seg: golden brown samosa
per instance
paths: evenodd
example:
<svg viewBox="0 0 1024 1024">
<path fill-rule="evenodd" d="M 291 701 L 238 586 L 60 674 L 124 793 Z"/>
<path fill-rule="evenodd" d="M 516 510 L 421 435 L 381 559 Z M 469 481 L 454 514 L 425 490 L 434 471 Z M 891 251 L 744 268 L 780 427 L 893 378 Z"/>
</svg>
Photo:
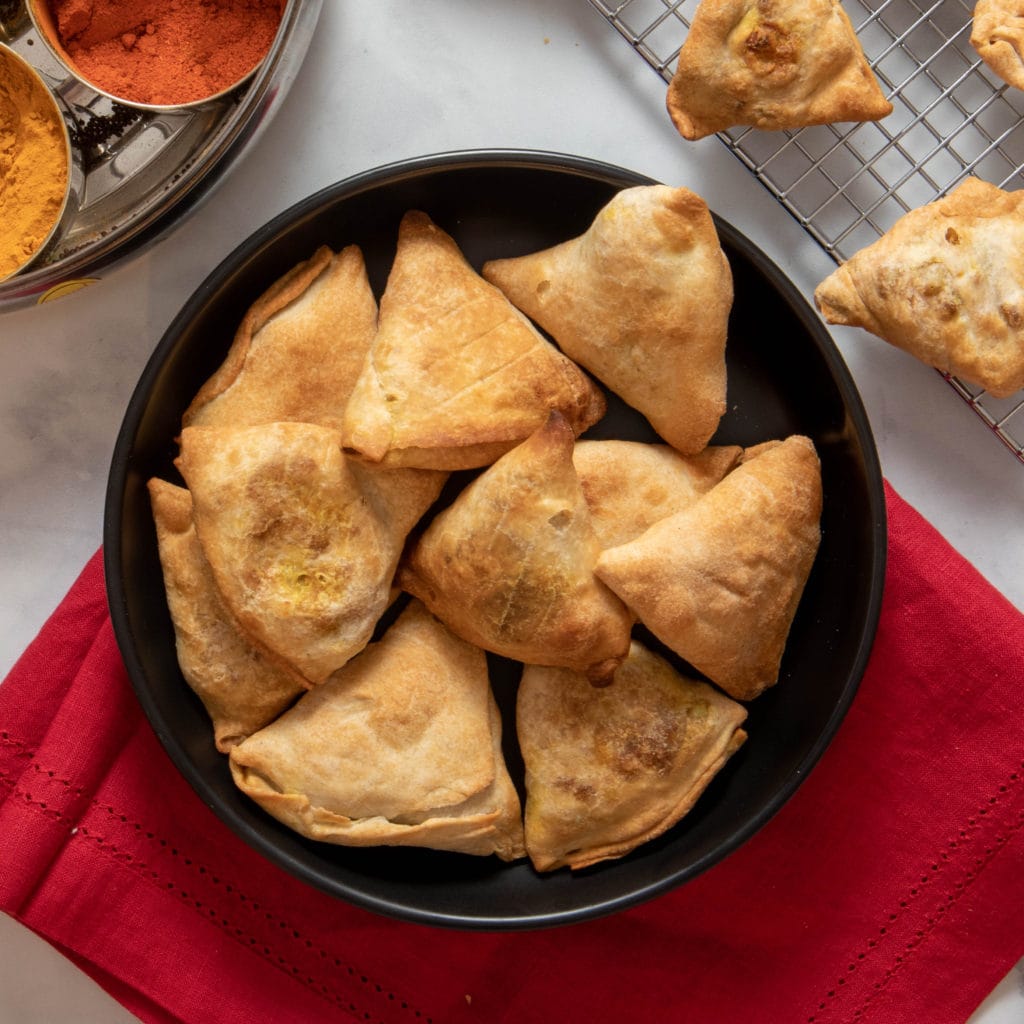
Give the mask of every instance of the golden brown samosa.
<svg viewBox="0 0 1024 1024">
<path fill-rule="evenodd" d="M 524 855 L 520 803 L 501 753 L 501 719 L 490 687 L 485 653 L 455 637 L 419 603 L 413 600 L 384 635 L 276 721 L 232 750 L 231 771 L 238 787 L 284 824 L 312 839 L 350 846 L 392 845 L 421 846 L 512 860 Z"/>
<path fill-rule="evenodd" d="M 517 732 L 525 766 L 525 839 L 527 852 L 537 870 L 546 871 L 565 866 L 577 869 L 624 855 L 675 825 L 691 808 L 720 769 L 745 740 L 746 709 L 706 683 L 680 675 L 668 662 L 635 641 L 609 687 L 593 688 L 583 676 L 570 670 L 525 666 L 517 697 Z"/>
<path fill-rule="evenodd" d="M 635 441 L 603 439 L 578 441 L 574 449 L 573 462 L 590 510 L 592 522 L 602 548 L 613 547 L 635 538 L 656 522 L 689 506 L 718 482 L 738 463 L 743 450 L 738 446 L 710 446 L 695 456 L 684 456 L 669 446 Z"/>
<path fill-rule="evenodd" d="M 1024 191 L 1006 191 L 976 178 L 967 178 L 946 196 L 903 215 L 880 239 L 857 252 L 819 285 L 813 298 L 828 323 L 861 327 L 930 366 L 983 387 L 996 397 L 1006 397 L 1024 386 Z"/>
<path fill-rule="evenodd" d="M 184 414 L 183 425 L 240 426 L 282 421 L 305 421 L 340 430 L 347 401 L 376 330 L 377 304 L 370 287 L 361 250 L 353 245 L 336 254 L 324 245 L 267 289 L 246 313 L 224 362 L 202 387 Z"/>
<path fill-rule="evenodd" d="M 364 647 L 389 601 L 394 572 L 408 533 L 438 495 L 446 474 L 417 470 L 378 471 L 361 466 L 342 455 L 339 433 L 311 423 L 275 423 L 243 428 L 185 427 L 177 464 L 192 494 L 195 529 L 227 609 L 254 644 L 313 683 L 320 683 Z"/>
<path fill-rule="evenodd" d="M 1024 18 L 1019 4 L 1010 0 L 977 0 L 973 9 L 970 43 L 988 67 L 1003 81 L 1017 89 L 1024 89 Z"/>
<path fill-rule="evenodd" d="M 694 140 L 743 124 L 770 131 L 830 123 L 878 120 L 892 113 L 892 105 L 885 97 L 869 65 L 855 31 L 839 0 L 700 0 L 679 56 L 666 98 L 670 117 L 683 138 Z"/>
<path fill-rule="evenodd" d="M 409 211 L 401 221 L 396 254 L 381 302 L 379 328 L 345 412 L 344 446 L 370 462 L 451 470 L 486 466 L 542 426 L 552 408 L 560 411 L 577 435 L 598 420 L 606 410 L 604 396 L 588 377 L 544 338 L 506 299 L 471 267 L 453 239 L 421 211 Z"/>
<path fill-rule="evenodd" d="M 732 273 L 706 202 L 689 189 L 654 185 L 628 188 L 612 197 L 581 236 L 539 252 L 486 262 L 482 273 L 549 334 L 563 351 L 646 417 L 662 439 L 680 451 L 692 455 L 705 447 L 717 427 L 726 405 L 726 334 L 733 297 Z"/>
<path fill-rule="evenodd" d="M 750 700 L 777 681 L 786 640 L 819 545 L 822 496 L 820 463 L 811 440 L 795 434 L 784 441 L 759 445 L 725 478 L 689 508 L 655 524 L 634 541 L 602 552 L 596 574 L 622 598 L 656 637 L 737 700 Z"/>
<path fill-rule="evenodd" d="M 490 651 L 519 661 L 576 668 L 598 683 L 605 681 L 628 652 L 631 618 L 627 609 L 593 573 L 600 547 L 572 461 L 574 441 L 572 429 L 559 413 L 553 413 L 544 427 L 480 474 L 433 521 L 405 559 L 398 575 L 399 586 L 420 599 L 460 637 Z"/>
<path fill-rule="evenodd" d="M 188 490 L 154 477 L 148 483 L 169 610 L 174 629 L 178 662 L 186 682 L 200 698 L 211 720 L 217 749 L 224 752 L 277 717 L 308 686 L 294 671 L 288 671 L 262 656 L 239 631 L 223 605 L 211 571 L 202 552 L 192 521 L 192 501 Z"/>
</svg>

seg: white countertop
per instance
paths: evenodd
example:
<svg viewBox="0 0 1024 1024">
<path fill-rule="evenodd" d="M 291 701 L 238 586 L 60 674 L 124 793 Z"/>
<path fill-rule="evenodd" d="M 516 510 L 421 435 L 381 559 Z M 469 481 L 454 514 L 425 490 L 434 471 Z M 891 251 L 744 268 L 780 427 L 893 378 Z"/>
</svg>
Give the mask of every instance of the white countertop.
<svg viewBox="0 0 1024 1024">
<path fill-rule="evenodd" d="M 461 149 L 526 148 L 572 153 L 617 164 L 696 191 L 778 263 L 807 297 L 835 265 L 717 138 L 686 144 L 664 113 L 664 82 L 584 0 L 520 0 L 512 5 L 462 1 L 324 0 L 317 36 L 284 104 L 255 146 L 203 206 L 157 246 L 75 295 L 41 306 L 0 315 L 0 544 L 0 676 L 6 673 L 100 544 L 104 494 L 110 455 L 127 400 L 151 351 L 181 305 L 224 256 L 264 222 L 310 193 L 355 173 L 407 157 Z M 887 479 L 1017 606 L 1024 609 L 1024 469 L 935 372 L 862 332 L 839 329 L 833 333 L 861 391 Z M 12 920 L 0 914 L 0 1024 L 134 1020 L 57 953 Z M 974 1017 L 971 1024 L 1009 1024 L 1024 1019 L 1024 968 L 1018 965 Z"/>
</svg>

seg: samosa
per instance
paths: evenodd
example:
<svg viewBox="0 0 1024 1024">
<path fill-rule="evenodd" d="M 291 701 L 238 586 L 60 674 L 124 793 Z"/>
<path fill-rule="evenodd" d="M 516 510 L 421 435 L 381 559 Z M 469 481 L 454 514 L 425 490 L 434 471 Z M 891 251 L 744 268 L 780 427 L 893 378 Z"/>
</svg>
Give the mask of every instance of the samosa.
<svg viewBox="0 0 1024 1024">
<path fill-rule="evenodd" d="M 691 142 L 738 125 L 771 131 L 842 122 L 878 121 L 892 112 L 892 103 L 886 98 L 868 62 L 854 28 L 839 0 L 701 0 L 693 15 L 689 32 L 680 50 L 666 98 L 668 112 L 679 133 Z"/>
<path fill-rule="evenodd" d="M 517 695 L 517 732 L 525 766 L 525 839 L 527 852 L 539 872 L 565 867 L 579 869 L 624 855 L 668 830 L 688 813 L 714 777 L 745 740 L 746 709 L 705 682 L 682 676 L 665 660 L 636 641 L 608 687 L 594 689 L 583 676 L 571 670 L 526 666 Z"/>
<path fill-rule="evenodd" d="M 614 590 L 658 639 L 737 700 L 750 700 L 777 682 L 786 641 L 820 543 L 822 504 L 821 468 L 812 440 L 795 434 L 782 441 L 766 442 L 744 453 L 744 462 L 689 508 L 654 524 L 636 540 L 602 552 L 596 568 L 597 575 Z"/>
<path fill-rule="evenodd" d="M 652 185 L 622 189 L 601 209 L 584 234 L 542 251 L 486 262 L 482 273 L 553 338 L 563 351 L 644 416 L 663 440 L 687 455 L 704 449 L 725 411 L 727 378 L 725 352 L 733 289 L 731 269 L 706 202 L 689 189 Z"/>
<path fill-rule="evenodd" d="M 305 421 L 338 430 L 342 425 L 344 409 L 377 328 L 377 304 L 369 283 L 361 250 L 352 244 L 336 254 L 324 245 L 268 288 L 248 310 L 236 332 L 224 362 L 204 384 L 184 414 L 183 425 L 242 426 L 281 421 Z"/>
<path fill-rule="evenodd" d="M 381 299 L 379 328 L 347 406 L 343 431 L 345 448 L 371 463 L 452 470 L 487 466 L 542 426 L 551 410 L 560 411 L 577 436 L 603 416 L 605 396 L 581 369 L 559 352 L 508 300 L 473 269 L 453 239 L 421 211 L 410 211 L 402 218 L 394 261 Z"/>
<path fill-rule="evenodd" d="M 628 652 L 632 619 L 624 605 L 593 573 L 600 547 L 573 463 L 574 432 L 561 415 L 553 412 L 544 427 L 473 479 L 445 510 L 440 511 L 404 560 L 397 577 L 400 586 L 421 600 L 460 637 L 495 653 L 524 662 L 570 667 L 586 673 L 595 683 L 605 682 Z"/>
<path fill-rule="evenodd" d="M 198 540 L 192 519 L 192 500 L 188 490 L 154 477 L 148 484 L 168 605 L 175 636 L 178 662 L 186 682 L 200 698 L 212 722 L 216 747 L 224 752 L 277 717 L 310 685 L 297 674 L 264 657 L 241 633 L 224 606 L 211 571 Z"/>
<path fill-rule="evenodd" d="M 393 576 L 408 533 L 439 494 L 447 474 L 420 470 L 380 471 L 364 467 L 343 456 L 338 432 L 307 423 L 275 423 L 243 428 L 189 427 L 182 431 L 180 455 L 176 462 L 192 494 L 195 529 L 227 609 L 254 644 L 313 683 L 320 683 L 364 647 L 390 599 Z"/>
<path fill-rule="evenodd" d="M 485 653 L 455 637 L 419 603 L 412 601 L 385 634 L 276 721 L 231 750 L 231 775 L 240 789 L 287 826 L 312 839 L 349 846 L 393 845 L 419 846 L 511 860 L 524 856 L 520 802 L 501 753 L 501 718 L 490 687 Z"/>
</svg>

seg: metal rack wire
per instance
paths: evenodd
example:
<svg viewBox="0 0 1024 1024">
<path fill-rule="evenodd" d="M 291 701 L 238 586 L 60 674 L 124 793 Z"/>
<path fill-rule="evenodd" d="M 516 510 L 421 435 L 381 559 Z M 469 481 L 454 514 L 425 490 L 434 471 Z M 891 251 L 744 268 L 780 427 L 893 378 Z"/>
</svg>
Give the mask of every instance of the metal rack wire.
<svg viewBox="0 0 1024 1024">
<path fill-rule="evenodd" d="M 884 234 L 902 214 L 944 195 L 970 173 L 1007 189 L 1024 188 L 1024 92 L 1003 85 L 992 75 L 969 44 L 974 0 L 933 0 L 843 0 L 865 54 L 895 110 L 880 122 L 818 126 L 779 133 L 736 127 L 718 136 L 837 263 Z M 667 83 L 671 79 L 698 0 L 589 0 L 593 6 Z M 1005 445 L 1024 464 L 1024 391 L 1002 401 L 977 387 L 943 373 L 948 383 Z"/>
</svg>

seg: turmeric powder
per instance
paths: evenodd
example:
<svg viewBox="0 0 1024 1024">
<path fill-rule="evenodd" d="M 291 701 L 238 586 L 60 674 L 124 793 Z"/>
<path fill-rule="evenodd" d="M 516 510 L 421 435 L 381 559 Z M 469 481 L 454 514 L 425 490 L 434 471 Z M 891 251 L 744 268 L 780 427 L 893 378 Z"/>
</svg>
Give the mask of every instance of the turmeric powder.
<svg viewBox="0 0 1024 1024">
<path fill-rule="evenodd" d="M 58 108 L 45 85 L 25 62 L 11 50 L 0 47 L 0 280 L 14 273 L 30 260 L 47 240 L 63 209 L 69 174 L 68 144 Z"/>
</svg>

